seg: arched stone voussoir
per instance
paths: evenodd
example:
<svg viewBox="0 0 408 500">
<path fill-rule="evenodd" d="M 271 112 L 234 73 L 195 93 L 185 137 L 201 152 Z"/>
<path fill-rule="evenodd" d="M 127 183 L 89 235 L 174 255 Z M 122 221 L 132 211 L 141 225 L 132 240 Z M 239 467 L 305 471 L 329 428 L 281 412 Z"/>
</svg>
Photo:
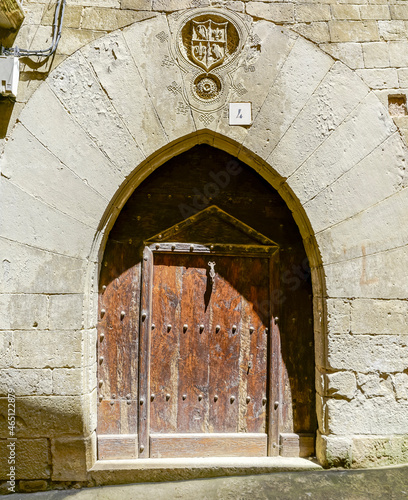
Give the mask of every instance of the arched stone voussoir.
<svg viewBox="0 0 408 500">
<path fill-rule="evenodd" d="M 96 201 L 79 215 L 81 223 L 97 228 L 90 250 L 91 260 L 97 261 L 107 233 L 130 194 L 152 171 L 170 158 L 203 141 L 225 151 L 244 161 L 261 174 L 283 197 L 294 214 L 304 240 L 308 242 L 311 263 L 316 269 L 324 262 L 331 262 L 329 244 L 320 250 L 315 239 L 316 234 L 365 209 L 365 205 L 348 203 L 343 217 L 335 207 L 343 207 L 349 183 L 354 185 L 357 179 L 349 173 L 355 171 L 366 192 L 378 193 L 366 203 L 379 203 L 388 193 L 377 186 L 390 186 L 389 172 L 381 170 L 381 158 L 390 156 L 398 141 L 392 121 L 381 103 L 355 73 L 323 52 L 314 44 L 287 29 L 267 21 L 254 21 L 230 76 L 223 84 L 229 86 L 225 106 L 210 113 L 193 109 L 189 84 L 181 67 L 181 55 L 174 52 L 174 24 L 164 14 L 112 33 L 89 44 L 63 62 L 36 91 L 21 115 L 22 126 L 39 150 L 43 149 L 46 163 L 31 186 L 27 187 L 30 194 L 71 217 L 75 217 L 74 208 L 69 206 L 69 192 L 76 193 L 75 183 L 79 181 Z M 253 124 L 247 127 L 229 126 L 226 104 L 236 101 L 252 102 Z M 76 182 L 65 182 L 67 192 L 58 200 L 54 193 L 40 193 L 42 183 L 58 165 L 66 175 L 72 175 Z M 5 148 L 5 155 L 15 163 L 12 140 Z M 372 177 L 370 157 L 376 161 L 376 175 Z M 23 180 L 26 164 L 17 175 Z M 17 138 L 23 132 L 18 126 L 14 133 Z M 385 154 L 375 153 L 385 147 Z"/>
</svg>

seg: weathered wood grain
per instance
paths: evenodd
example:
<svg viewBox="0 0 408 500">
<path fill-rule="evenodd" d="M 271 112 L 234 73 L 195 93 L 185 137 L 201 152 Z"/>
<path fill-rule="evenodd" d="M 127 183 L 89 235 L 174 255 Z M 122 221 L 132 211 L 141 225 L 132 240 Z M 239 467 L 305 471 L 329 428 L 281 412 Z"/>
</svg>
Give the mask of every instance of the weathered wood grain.
<svg viewBox="0 0 408 500">
<path fill-rule="evenodd" d="M 179 400 L 177 426 L 178 432 L 206 432 L 208 425 L 209 399 L 209 337 L 210 319 L 205 310 L 205 297 L 207 286 L 207 267 L 205 257 L 194 255 L 185 255 L 176 261 L 182 268 L 181 313 L 182 321 L 190 326 L 180 340 L 179 379 Z M 186 396 L 184 401 L 182 395 Z"/>
<path fill-rule="evenodd" d="M 180 311 L 180 279 L 181 269 L 171 266 L 171 256 L 155 254 L 154 260 L 152 303 L 152 330 L 150 388 L 152 396 L 151 401 L 151 419 L 150 424 L 151 432 L 177 432 L 177 414 L 179 379 L 179 339 L 181 326 Z"/>
<path fill-rule="evenodd" d="M 136 431 L 137 425 L 137 401 L 138 389 L 137 385 L 138 369 L 138 334 L 140 287 L 140 265 L 135 265 L 109 283 L 99 296 L 99 310 L 100 320 L 98 326 L 98 432 L 104 433 L 109 432 L 129 434 Z M 113 254 L 108 257 L 113 261 L 120 259 L 124 256 Z"/>
<path fill-rule="evenodd" d="M 240 272 L 239 267 L 236 263 L 235 258 L 218 256 L 208 259 L 215 262 L 215 270 L 216 274 L 209 304 L 210 316 L 209 348 L 210 352 L 209 379 L 210 407 L 209 422 L 211 432 L 239 432 L 239 386 L 240 332 L 239 328 L 241 312 L 240 307 L 241 297 L 236 288 L 237 276 Z M 237 325 L 237 330 L 233 332 L 233 325 Z"/>
<path fill-rule="evenodd" d="M 127 435 L 123 434 L 119 435 L 112 434 L 108 435 L 98 435 L 98 460 L 105 460 L 128 459 L 134 459 L 138 457 L 137 447 L 138 443 L 137 439 L 137 435 Z"/>
<path fill-rule="evenodd" d="M 271 315 L 269 331 L 270 335 L 269 366 L 270 377 L 269 378 L 269 385 L 268 428 L 268 456 L 274 456 L 279 455 L 279 434 L 281 430 L 282 420 L 282 400 L 281 396 L 282 390 L 282 379 L 284 372 L 284 364 L 281 357 L 281 339 L 279 326 L 281 309 L 281 301 L 279 296 L 274 293 L 276 289 L 279 289 L 280 283 L 279 252 L 275 252 L 270 259 L 270 286 L 271 306 Z M 273 297 L 277 297 L 274 301 Z"/>
<path fill-rule="evenodd" d="M 166 435 L 154 434 L 150 436 L 151 458 L 203 457 L 235 457 L 240 456 L 253 457 L 266 456 L 267 446 L 267 434 L 239 434 L 227 433 L 225 434 L 210 434 L 206 435 L 184 434 Z"/>
<path fill-rule="evenodd" d="M 140 458 L 149 458 L 149 452 L 150 412 L 150 356 L 151 334 L 151 313 L 152 291 L 153 263 L 153 256 L 151 251 L 146 247 L 143 252 L 141 293 L 140 312 L 139 345 L 139 406 L 138 429 L 138 436 L 139 442 L 138 449 Z"/>
</svg>

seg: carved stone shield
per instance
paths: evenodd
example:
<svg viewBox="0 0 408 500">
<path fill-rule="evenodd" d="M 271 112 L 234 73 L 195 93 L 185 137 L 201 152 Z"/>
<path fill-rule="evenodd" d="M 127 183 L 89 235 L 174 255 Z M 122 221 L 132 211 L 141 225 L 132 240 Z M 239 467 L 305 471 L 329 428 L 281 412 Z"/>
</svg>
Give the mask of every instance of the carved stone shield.
<svg viewBox="0 0 408 500">
<path fill-rule="evenodd" d="M 192 21 L 192 23 L 191 56 L 193 61 L 207 72 L 223 63 L 227 55 L 227 30 L 228 22 L 222 23 L 217 23 L 210 19 L 203 22 Z"/>
</svg>

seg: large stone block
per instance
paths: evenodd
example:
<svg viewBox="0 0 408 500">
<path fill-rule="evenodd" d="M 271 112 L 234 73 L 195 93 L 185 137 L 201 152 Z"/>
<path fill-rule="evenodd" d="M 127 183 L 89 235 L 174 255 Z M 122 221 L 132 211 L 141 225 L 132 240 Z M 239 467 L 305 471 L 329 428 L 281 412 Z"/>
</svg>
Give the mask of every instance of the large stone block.
<svg viewBox="0 0 408 500">
<path fill-rule="evenodd" d="M 43 14 L 45 10 L 47 10 L 45 5 L 39 3 L 37 4 L 30 5 L 29 9 L 25 6 L 25 12 L 24 25 L 36 25 L 43 24 L 42 19 L 44 18 Z M 48 11 L 54 13 L 54 9 L 49 5 Z M 51 24 L 53 23 L 48 23 Z"/>
<path fill-rule="evenodd" d="M 119 172 L 81 127 L 77 124 L 51 90 L 47 84 L 43 84 L 35 93 L 20 116 L 20 119 L 26 128 L 65 165 L 73 171 L 77 176 L 102 195 L 106 200 L 110 200 L 123 180 L 123 176 Z M 38 112 L 41 108 L 42 119 L 38 121 Z"/>
<path fill-rule="evenodd" d="M 84 428 L 83 432 L 87 437 L 96 431 L 97 423 L 97 415 L 98 411 L 97 406 L 97 391 L 95 388 L 91 393 L 87 394 L 82 397 L 84 413 Z"/>
<path fill-rule="evenodd" d="M 352 461 L 352 439 L 347 437 L 326 436 L 326 435 L 321 434 L 318 430 L 316 438 L 316 444 L 317 458 L 322 465 L 328 467 L 342 467 L 349 468 Z"/>
<path fill-rule="evenodd" d="M 386 68 L 390 66 L 390 56 L 389 51 L 388 44 L 383 42 L 373 42 L 369 43 L 362 44 L 364 59 L 364 64 L 365 68 Z"/>
<path fill-rule="evenodd" d="M 406 40 L 406 22 L 402 20 L 395 20 L 389 21 L 378 21 L 378 25 L 380 37 L 385 41 L 398 40 Z"/>
<path fill-rule="evenodd" d="M 318 234 L 317 239 L 319 246 L 323 249 L 324 259 L 326 263 L 338 262 L 350 259 L 362 258 L 362 262 L 366 267 L 370 255 L 406 245 L 408 241 L 407 214 L 405 209 L 408 198 L 408 192 L 407 188 L 392 195 L 392 189 L 397 190 L 402 181 L 403 169 L 399 172 L 397 168 L 389 173 L 390 183 L 385 179 L 383 188 L 391 195 L 382 202 L 375 204 L 367 210 L 362 211 L 353 217 L 351 213 L 347 219 L 347 208 L 342 216 L 347 220 Z M 383 257 L 391 267 L 380 271 L 370 266 L 375 274 L 382 274 L 387 272 L 393 274 L 399 266 L 398 261 L 392 262 L 392 258 L 387 258 L 385 253 Z M 367 275 L 367 266 L 361 273 L 361 285 L 375 284 L 372 280 L 378 280 L 377 276 Z M 324 223 L 328 224 L 327 220 L 314 221 L 312 216 L 312 221 L 317 229 L 322 229 L 321 224 Z M 313 211 L 309 211 L 310 215 L 316 214 L 317 202 L 313 204 Z M 362 195 L 362 204 L 370 197 Z M 361 175 L 359 181 L 360 186 L 363 186 L 363 176 Z M 350 203 L 353 203 L 351 197 L 354 189 L 350 189 Z M 378 194 L 374 186 L 372 196 Z M 397 154 L 391 161 L 397 162 Z M 389 287 L 398 283 L 389 283 Z M 343 202 L 349 200 L 348 195 Z M 391 155 L 382 155 L 384 158 Z M 338 191 L 333 186 L 332 190 Z M 329 195 L 325 198 L 328 202 Z M 380 184 L 377 190 L 381 190 Z M 356 202 L 357 208 L 360 203 Z M 377 259 L 382 260 L 380 255 Z M 358 193 L 359 189 L 354 192 Z"/>
<path fill-rule="evenodd" d="M 351 305 L 350 300 L 344 299 L 339 298 L 339 299 L 326 299 L 327 321 L 327 331 L 331 333 L 342 333 L 346 334 L 350 332 L 351 328 Z"/>
<path fill-rule="evenodd" d="M 21 330 L 33 328 L 45 329 L 48 328 L 48 299 L 46 295 L 30 294 L 0 294 L 0 330 Z"/>
<path fill-rule="evenodd" d="M 408 374 L 406 373 L 398 373 L 396 374 L 391 376 L 393 382 L 395 394 L 397 400 L 402 399 L 408 399 Z"/>
<path fill-rule="evenodd" d="M 121 8 L 123 9 L 144 10 L 152 10 L 152 0 L 121 0 Z"/>
<path fill-rule="evenodd" d="M 294 24 L 291 28 L 294 32 L 298 33 L 305 38 L 319 44 L 330 40 L 330 34 L 327 22 L 317 21 L 319 22 L 312 22 L 300 23 Z"/>
<path fill-rule="evenodd" d="M 87 391 L 83 386 L 83 372 L 86 368 L 54 368 L 52 371 L 52 394 L 62 396 L 71 395 L 80 395 Z M 96 373 L 95 378 L 96 380 Z"/>
<path fill-rule="evenodd" d="M 316 233 L 324 232 L 318 236 L 320 244 L 326 249 L 327 256 L 333 250 L 333 260 L 356 256 L 361 252 L 361 246 L 357 253 L 348 251 L 358 245 L 361 240 L 375 240 L 383 242 L 383 246 L 378 248 L 384 248 L 385 242 L 389 242 L 388 237 L 384 238 L 384 229 L 377 233 L 379 224 L 388 230 L 388 210 L 383 211 L 387 216 L 387 222 L 377 218 L 380 210 L 373 207 L 377 214 L 367 228 L 368 217 L 363 214 L 363 210 L 376 205 L 401 190 L 405 182 L 405 166 L 407 155 L 402 143 L 399 133 L 395 133 L 366 156 L 359 163 L 322 191 L 309 202 L 305 203 L 304 207 Z M 398 205 L 398 200 L 401 196 L 384 202 L 379 206 Z M 351 231 L 356 231 L 355 235 L 362 239 L 349 240 Z M 332 228 L 326 238 L 324 230 L 332 226 L 337 226 Z M 365 219 L 362 227 L 356 227 Z M 367 178 L 369 178 L 370 186 L 368 189 Z M 373 229 L 374 220 L 377 227 Z M 348 240 L 342 239 L 346 235 Z"/>
<path fill-rule="evenodd" d="M 294 4 L 285 3 L 268 3 L 253 1 L 247 3 L 246 12 L 251 16 L 276 22 L 283 22 L 288 23 L 294 21 Z"/>
<path fill-rule="evenodd" d="M 320 48 L 335 58 L 338 59 L 352 69 L 363 68 L 364 66 L 364 61 L 362 49 L 362 44 L 354 42 L 345 42 L 343 43 L 325 43 L 320 45 Z"/>
<path fill-rule="evenodd" d="M 17 397 L 15 406 L 16 424 L 16 434 L 17 438 L 48 437 L 66 435 L 81 435 L 84 430 L 84 397 L 76 396 L 28 396 L 24 397 Z M 0 420 L 7 420 L 8 402 L 7 398 L 0 398 Z M 8 429 L 4 427 L 0 430 L 2 438 L 8 438 Z"/>
<path fill-rule="evenodd" d="M 408 68 L 403 68 L 397 70 L 399 82 L 399 86 L 402 88 L 408 88 Z"/>
<path fill-rule="evenodd" d="M 11 367 L 14 356 L 13 333 L 10 331 L 0 331 L 0 352 L 3 354 L 0 358 L 0 369 L 5 368 Z"/>
<path fill-rule="evenodd" d="M 79 29 L 64 27 L 62 29 L 62 34 L 60 42 L 57 48 L 57 54 L 61 54 L 63 56 L 69 56 L 89 43 L 97 39 L 106 34 L 106 32 L 102 31 Z M 55 64 L 54 68 L 58 67 Z"/>
<path fill-rule="evenodd" d="M 353 437 L 352 450 L 352 455 L 353 467 L 358 468 L 386 466 L 398 463 L 406 463 L 408 460 L 408 436 L 370 436 L 357 436 Z"/>
<path fill-rule="evenodd" d="M 54 92 L 75 119 L 92 138 L 97 145 L 121 171 L 124 176 L 129 175 L 138 164 L 143 160 L 143 156 L 135 141 L 120 118 L 106 94 L 95 77 L 88 64 L 79 51 L 53 72 L 48 83 Z"/>
<path fill-rule="evenodd" d="M 9 181 L 4 177 L 0 177 L 0 184 L 2 207 L 2 217 L 0 221 L 0 236 L 6 239 L 13 240 L 31 246 L 39 247 L 49 251 L 78 258 L 86 258 L 91 247 L 96 228 L 92 228 L 82 222 L 78 221 L 32 196 Z"/>
<path fill-rule="evenodd" d="M 54 481 L 87 481 L 87 470 L 92 466 L 93 452 L 93 440 L 90 436 L 89 438 L 61 438 L 53 439 L 51 447 L 53 468 L 52 477 Z"/>
<path fill-rule="evenodd" d="M 329 395 L 344 398 L 351 400 L 356 394 L 357 388 L 356 377 L 354 373 L 350 372 L 338 372 L 334 373 L 327 374 L 326 379 L 326 394 Z"/>
<path fill-rule="evenodd" d="M 326 4 L 295 4 L 295 20 L 298 22 L 307 22 L 307 23 L 319 21 L 327 21 L 332 19 L 330 5 Z"/>
<path fill-rule="evenodd" d="M 342 20 L 360 20 L 360 9 L 358 5 L 340 4 L 332 4 L 331 9 L 333 19 Z"/>
<path fill-rule="evenodd" d="M 328 363 L 332 370 L 351 370 L 366 373 L 378 371 L 382 373 L 393 372 L 402 372 L 408 368 L 408 336 L 388 335 L 329 335 L 328 340 Z"/>
<path fill-rule="evenodd" d="M 276 78 L 295 42 L 298 37 L 294 33 L 287 31 L 266 21 L 257 21 L 253 26 L 252 36 L 248 37 L 236 70 L 233 75 L 234 81 L 230 93 L 230 99 L 233 103 L 237 98 L 236 89 L 250 90 L 253 118 L 255 119 L 265 100 L 269 91 L 270 85 Z M 253 128 L 235 127 L 229 126 L 228 121 L 220 119 L 216 131 L 242 144 L 247 134 L 251 134 Z M 264 79 L 264 75 L 268 75 L 268 79 Z M 254 43 L 259 39 L 260 43 Z"/>
<path fill-rule="evenodd" d="M 83 7 L 79 5 L 66 5 L 64 12 L 64 27 L 75 28 L 79 28 L 80 26 Z M 53 25 L 54 21 L 55 9 L 55 4 L 49 4 L 45 9 L 44 13 L 41 20 L 41 25 Z"/>
<path fill-rule="evenodd" d="M 366 255 L 364 241 L 362 243 L 362 256 L 351 260 L 338 262 L 331 264 L 325 266 L 327 292 L 329 296 L 336 297 L 351 297 L 396 299 L 405 298 L 408 293 L 408 284 L 405 278 L 405 270 L 408 265 L 408 249 L 404 247 L 393 250 L 376 253 L 372 255 Z M 322 259 L 326 259 L 325 254 Z"/>
<path fill-rule="evenodd" d="M 408 67 L 408 41 L 392 41 L 388 43 L 389 47 L 390 66 L 395 67 Z"/>
<path fill-rule="evenodd" d="M 153 12 L 140 12 L 133 10 L 120 10 L 112 9 L 108 10 L 104 8 L 94 7 L 84 7 L 81 25 L 82 29 L 112 31 L 129 25 L 135 22 L 144 20 L 156 16 L 157 14 Z"/>
<path fill-rule="evenodd" d="M 88 185 L 47 150 L 26 128 L 19 124 L 15 130 L 0 161 L 0 167 L 4 175 L 24 191 L 63 213 L 92 227 L 97 226 L 106 207 L 106 200 L 92 189 Z"/>
<path fill-rule="evenodd" d="M 282 176 L 289 176 L 323 143 L 353 110 L 367 95 L 368 89 L 354 73 L 341 63 L 335 63 L 322 81 L 272 153 L 268 159 L 269 163 L 277 166 Z M 349 94 L 352 86 L 353 93 Z"/>
<path fill-rule="evenodd" d="M 119 9 L 120 7 L 120 0 L 71 0 L 71 5 L 91 6 L 109 8 Z M 45 1 L 43 0 L 39 0 L 40 2 Z"/>
<path fill-rule="evenodd" d="M 264 159 L 268 157 L 321 82 L 334 63 L 330 57 L 325 55 L 309 42 L 301 38 L 298 38 L 280 70 L 272 86 L 266 99 L 251 128 L 250 133 L 244 142 L 244 146 Z M 279 166 L 275 165 L 278 172 Z"/>
<path fill-rule="evenodd" d="M 2 259 L 0 277 L 0 293 L 52 293 L 81 293 L 83 289 L 86 269 L 85 261 L 57 254 L 8 240 L 0 238 L 0 254 Z"/>
<path fill-rule="evenodd" d="M 7 369 L 0 370 L 0 396 L 7 396 L 7 395 L 11 389 L 17 396 L 38 395 L 48 395 L 52 394 L 52 371 L 49 369 L 17 369 L 9 368 Z"/>
<path fill-rule="evenodd" d="M 169 141 L 176 140 L 196 128 L 190 108 L 186 106 L 182 95 L 178 92 L 171 92 L 170 88 L 178 87 L 183 89 L 184 85 L 182 72 L 170 51 L 168 43 L 160 43 L 157 37 L 157 33 L 164 33 L 170 38 L 169 25 L 165 16 L 160 16 L 151 23 L 138 23 L 124 31 L 123 35 L 134 61 L 136 61 L 137 67 L 145 87 L 154 107 L 155 111 L 160 118 L 161 124 Z M 155 46 L 155 57 L 152 61 L 151 52 L 151 46 Z M 172 110 L 184 109 L 188 111 L 176 113 Z"/>
<path fill-rule="evenodd" d="M 191 8 L 192 6 L 191 0 L 152 0 L 152 6 L 153 10 L 163 12 L 169 12 Z"/>
<path fill-rule="evenodd" d="M 395 125 L 389 116 L 387 111 L 375 95 L 370 93 L 340 125 L 287 180 L 288 184 L 298 197 L 301 203 L 305 203 L 335 181 L 370 153 L 396 131 Z"/>
<path fill-rule="evenodd" d="M 17 438 L 15 448 L 15 457 L 12 457 L 12 449 L 8 440 L 0 440 L 0 479 L 7 480 L 8 478 L 7 474 L 10 473 L 10 464 L 8 463 L 9 457 L 15 458 L 15 467 L 16 479 L 23 479 L 27 480 L 34 479 L 46 479 L 50 478 L 51 472 L 51 459 L 49 449 L 49 444 L 48 439 L 23 439 Z"/>
<path fill-rule="evenodd" d="M 83 307 L 84 297 L 80 294 L 65 294 L 63 295 L 53 295 L 49 297 L 49 328 L 52 330 L 72 330 L 81 329 L 83 325 Z"/>
<path fill-rule="evenodd" d="M 391 16 L 389 8 L 389 5 L 360 5 L 359 7 L 361 19 L 364 20 L 390 20 Z"/>
<path fill-rule="evenodd" d="M 158 118 L 153 105 L 131 54 L 122 33 L 115 32 L 99 41 L 95 42 L 84 48 L 82 52 L 94 70 L 99 81 L 120 116 L 145 156 L 157 151 L 168 142 L 163 128 Z M 155 19 L 143 22 L 144 27 L 153 24 L 151 28 L 154 31 Z M 167 92 L 167 88 L 162 90 Z"/>
<path fill-rule="evenodd" d="M 97 338 L 97 332 L 96 328 L 92 329 L 83 331 L 83 366 L 93 366 L 96 362 Z"/>
<path fill-rule="evenodd" d="M 394 396 L 394 392 L 392 379 L 391 375 L 386 376 L 385 374 L 378 375 L 378 373 L 372 373 L 368 374 L 357 374 L 357 381 L 359 389 L 366 397 L 387 396 Z"/>
<path fill-rule="evenodd" d="M 33 331 L 15 331 L 13 335 L 13 343 L 12 347 L 14 354 L 12 362 L 12 366 L 16 368 L 49 368 L 59 367 L 72 368 L 81 366 L 82 352 L 82 331 L 65 331 L 61 332 L 41 331 L 35 330 Z"/>
<path fill-rule="evenodd" d="M 408 401 L 396 402 L 392 396 L 384 396 L 386 397 L 363 398 L 356 398 L 350 401 L 335 399 L 329 399 L 326 401 L 327 413 L 327 432 L 334 434 L 348 436 L 359 434 L 370 434 L 374 435 L 393 434 L 405 434 L 407 431 L 407 424 L 406 417 L 408 409 Z"/>
<path fill-rule="evenodd" d="M 384 300 L 362 299 L 353 299 L 351 309 L 351 330 L 353 334 L 379 334 L 408 335 L 408 304 L 406 300 Z"/>
<path fill-rule="evenodd" d="M 379 35 L 376 21 L 329 21 L 329 27 L 331 35 L 331 40 L 334 42 L 360 42 L 379 41 Z"/>
<path fill-rule="evenodd" d="M 395 5 L 390 5 L 391 17 L 393 19 L 395 19 L 408 20 L 408 6 L 403 4 L 399 4 Z"/>
<path fill-rule="evenodd" d="M 357 71 L 358 74 L 371 89 L 383 89 L 394 88 L 398 86 L 398 77 L 397 72 L 395 68 L 381 68 L 379 69 L 362 69 Z"/>
</svg>

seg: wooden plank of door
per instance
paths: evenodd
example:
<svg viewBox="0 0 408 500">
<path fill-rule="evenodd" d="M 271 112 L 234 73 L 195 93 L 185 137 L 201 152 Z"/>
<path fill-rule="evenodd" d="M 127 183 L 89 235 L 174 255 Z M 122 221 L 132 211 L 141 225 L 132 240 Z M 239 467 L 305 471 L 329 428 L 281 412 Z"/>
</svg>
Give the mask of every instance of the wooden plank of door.
<svg viewBox="0 0 408 500">
<path fill-rule="evenodd" d="M 136 264 L 109 283 L 99 297 L 98 348 L 98 434 L 137 434 L 137 425 L 138 398 L 137 396 L 138 350 L 140 291 L 140 265 Z M 114 268 L 123 255 L 123 249 L 119 247 L 116 254 L 108 254 L 109 262 Z"/>
<path fill-rule="evenodd" d="M 280 379 L 280 369 L 281 365 L 280 361 L 281 351 L 279 324 L 280 306 L 281 298 L 279 293 L 280 287 L 279 254 L 277 250 L 270 256 L 270 302 L 271 306 L 270 333 L 269 364 L 270 369 L 269 380 L 268 411 L 268 456 L 275 456 L 279 455 L 280 407 L 281 384 Z"/>
<path fill-rule="evenodd" d="M 236 456 L 255 457 L 266 456 L 267 452 L 267 434 L 257 433 L 226 433 L 200 434 L 191 433 L 187 434 L 151 434 L 150 439 L 150 448 L 151 458 L 170 458 L 193 457 L 238 457 Z"/>
<path fill-rule="evenodd" d="M 138 439 L 136 434 L 132 435 L 120 434 L 111 434 L 107 435 L 98 435 L 98 459 L 101 460 L 130 459 L 134 459 L 138 457 L 137 446 Z"/>
<path fill-rule="evenodd" d="M 241 313 L 240 306 L 241 300 L 239 279 L 243 273 L 239 264 L 243 260 L 222 256 L 211 256 L 215 263 L 215 274 L 208 311 L 210 317 L 211 325 L 209 336 L 209 428 L 216 433 L 247 431 L 246 426 L 243 430 L 239 428 L 239 410 L 245 407 L 246 390 L 240 402 L 239 386 L 241 378 L 239 374 L 240 352 L 240 328 Z"/>
<path fill-rule="evenodd" d="M 248 401 L 246 405 L 247 411 L 247 432 L 266 432 L 266 418 L 267 410 L 266 401 L 268 385 L 268 335 L 270 315 L 270 294 L 269 259 L 248 258 L 246 266 L 248 279 L 245 289 L 245 295 L 249 305 L 249 313 L 251 320 L 249 334 L 247 334 L 248 342 L 248 357 L 246 365 L 247 393 Z"/>
<path fill-rule="evenodd" d="M 140 317 L 139 340 L 139 410 L 138 433 L 139 444 L 138 445 L 138 458 L 148 458 L 149 456 L 150 391 L 150 355 L 151 333 L 151 313 L 152 291 L 153 265 L 153 254 L 149 248 L 145 247 L 143 252 L 142 273 Z"/>
<path fill-rule="evenodd" d="M 180 257 L 175 261 L 183 270 L 181 297 L 181 319 L 188 324 L 188 329 L 181 335 L 178 371 L 179 381 L 179 399 L 177 421 L 177 428 L 179 432 L 206 432 L 207 428 L 209 408 L 208 383 L 209 376 L 208 372 L 209 360 L 209 315 L 205 313 L 205 302 L 204 298 L 207 284 L 207 269 L 206 260 L 200 255 L 189 255 L 182 258 L 185 265 L 180 266 Z"/>
<path fill-rule="evenodd" d="M 180 317 L 180 309 L 177 305 L 179 297 L 182 280 L 181 272 L 177 272 L 180 268 L 175 265 L 174 256 L 170 254 L 159 254 L 155 253 L 154 258 L 152 305 L 151 355 L 150 368 L 150 388 L 152 393 L 150 407 L 150 432 L 177 432 L 178 376 L 179 352 L 179 336 L 182 329 Z"/>
</svg>

